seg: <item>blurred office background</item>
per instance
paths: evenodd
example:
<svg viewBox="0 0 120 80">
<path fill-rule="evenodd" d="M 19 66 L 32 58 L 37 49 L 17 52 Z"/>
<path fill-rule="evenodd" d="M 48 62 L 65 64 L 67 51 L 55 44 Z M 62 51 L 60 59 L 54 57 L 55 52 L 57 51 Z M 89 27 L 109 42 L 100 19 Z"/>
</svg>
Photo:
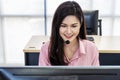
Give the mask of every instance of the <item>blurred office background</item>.
<svg viewBox="0 0 120 80">
<path fill-rule="evenodd" d="M 33 35 L 50 35 L 51 31 L 51 24 L 53 15 L 58 5 L 62 2 L 67 1 L 65 0 L 0 0 L 0 63 L 11 64 L 24 64 L 24 54 L 23 50 L 25 46 L 32 36 Z M 102 36 L 120 36 L 120 9 L 119 11 L 120 4 L 120 0 L 74 0 L 76 1 L 80 4 L 83 10 L 99 10 L 99 19 L 102 19 Z M 46 17 L 45 15 L 46 13 Z"/>
</svg>

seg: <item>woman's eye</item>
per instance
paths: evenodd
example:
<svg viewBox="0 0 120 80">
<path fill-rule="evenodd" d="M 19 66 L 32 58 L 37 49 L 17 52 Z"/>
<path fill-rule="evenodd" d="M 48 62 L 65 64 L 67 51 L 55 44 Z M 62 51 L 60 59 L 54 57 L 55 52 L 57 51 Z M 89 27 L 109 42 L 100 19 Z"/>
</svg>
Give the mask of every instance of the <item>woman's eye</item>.
<svg viewBox="0 0 120 80">
<path fill-rule="evenodd" d="M 75 25 L 71 26 L 74 27 L 78 27 Z"/>
<path fill-rule="evenodd" d="M 65 25 L 61 25 L 61 27 L 67 27 Z"/>
</svg>

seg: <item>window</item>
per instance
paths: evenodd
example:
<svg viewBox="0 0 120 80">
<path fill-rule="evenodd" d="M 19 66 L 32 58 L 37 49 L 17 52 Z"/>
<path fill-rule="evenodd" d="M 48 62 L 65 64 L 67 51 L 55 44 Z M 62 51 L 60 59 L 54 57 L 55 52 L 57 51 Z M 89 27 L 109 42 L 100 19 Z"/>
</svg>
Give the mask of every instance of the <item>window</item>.
<svg viewBox="0 0 120 80">
<path fill-rule="evenodd" d="M 24 58 L 23 49 L 33 34 L 34 35 L 44 35 L 45 32 L 44 27 L 44 0 L 0 0 L 1 5 L 0 6 L 0 18 L 1 22 L 0 25 L 0 30 L 2 29 L 2 33 L 0 32 L 0 36 L 2 40 L 0 40 L 3 45 L 0 47 L 3 47 L 4 52 L 2 52 L 2 55 L 6 58 L 4 58 L 5 63 L 19 63 L 24 64 Z M 5 57 L 4 55 L 5 53 Z"/>
</svg>

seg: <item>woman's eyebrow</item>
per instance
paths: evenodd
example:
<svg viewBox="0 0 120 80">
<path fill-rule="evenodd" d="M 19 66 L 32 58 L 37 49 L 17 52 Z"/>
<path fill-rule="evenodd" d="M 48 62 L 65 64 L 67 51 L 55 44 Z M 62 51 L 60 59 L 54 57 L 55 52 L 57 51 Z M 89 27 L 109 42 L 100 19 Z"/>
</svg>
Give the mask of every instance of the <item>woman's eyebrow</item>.
<svg viewBox="0 0 120 80">
<path fill-rule="evenodd" d="M 72 23 L 72 25 L 79 24 L 77 23 Z M 66 25 L 68 24 L 65 23 L 60 23 Z"/>
</svg>

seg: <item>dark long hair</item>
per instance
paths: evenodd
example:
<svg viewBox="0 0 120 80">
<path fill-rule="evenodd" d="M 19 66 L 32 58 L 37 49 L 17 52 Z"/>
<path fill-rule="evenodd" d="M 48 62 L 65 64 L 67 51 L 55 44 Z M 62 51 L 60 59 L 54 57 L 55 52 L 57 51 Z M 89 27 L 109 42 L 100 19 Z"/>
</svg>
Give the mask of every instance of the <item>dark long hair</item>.
<svg viewBox="0 0 120 80">
<path fill-rule="evenodd" d="M 60 5 L 56 10 L 56 11 L 53 18 L 52 27 L 51 35 L 50 39 L 49 52 L 49 58 L 51 65 L 67 65 L 67 64 L 64 60 L 64 42 L 59 33 L 59 29 L 62 22 L 65 17 L 69 15 L 73 15 L 77 17 L 79 19 L 81 26 L 80 31 L 77 38 L 86 39 L 86 27 L 83 14 L 82 10 L 78 3 L 74 1 L 67 1 L 61 4 Z"/>
</svg>

